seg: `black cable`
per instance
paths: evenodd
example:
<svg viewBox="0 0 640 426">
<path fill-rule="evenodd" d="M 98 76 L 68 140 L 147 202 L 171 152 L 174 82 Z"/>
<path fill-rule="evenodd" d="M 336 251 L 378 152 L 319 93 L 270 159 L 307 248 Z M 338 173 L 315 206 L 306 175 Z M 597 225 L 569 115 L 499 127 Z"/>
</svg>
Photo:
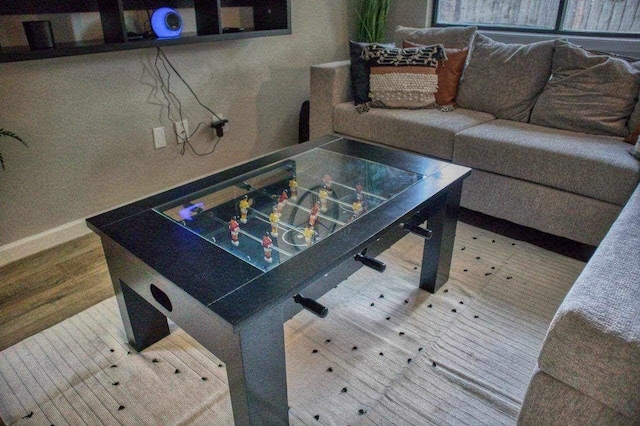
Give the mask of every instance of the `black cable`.
<svg viewBox="0 0 640 426">
<path fill-rule="evenodd" d="M 161 91 L 168 105 L 167 117 L 169 121 L 173 121 L 171 114 L 171 96 L 178 104 L 178 113 L 180 122 L 184 122 L 182 111 L 182 105 L 179 99 L 170 89 L 170 72 L 167 67 L 167 62 L 169 66 L 186 86 L 196 99 L 198 103 L 210 112 L 217 118 L 221 120 L 220 117 L 200 102 L 197 96 L 188 84 L 174 67 L 161 49 L 157 47 L 156 59 L 154 63 L 161 85 Z M 187 144 L 194 154 L 198 156 L 204 156 L 213 154 L 220 140 L 219 136 L 210 152 L 201 153 L 197 152 L 190 142 L 190 138 L 193 137 L 198 130 L 202 125 L 209 126 L 201 121 L 192 133 L 183 138 L 176 130 L 174 125 L 172 129 L 178 140 L 182 141 L 181 155 L 185 154 Z M 165 86 L 163 77 L 157 62 L 160 61 L 167 75 L 167 82 Z M 160 56 L 162 53 L 162 59 Z"/>
<path fill-rule="evenodd" d="M 187 87 L 198 103 L 200 105 L 216 117 L 216 119 L 222 121 L 221 117 L 220 117 L 213 111 L 201 102 L 196 94 L 189 85 L 182 77 L 180 74 L 171 63 L 159 46 L 158 45 L 157 49 L 162 55 L 171 68 L 185 85 Z"/>
</svg>

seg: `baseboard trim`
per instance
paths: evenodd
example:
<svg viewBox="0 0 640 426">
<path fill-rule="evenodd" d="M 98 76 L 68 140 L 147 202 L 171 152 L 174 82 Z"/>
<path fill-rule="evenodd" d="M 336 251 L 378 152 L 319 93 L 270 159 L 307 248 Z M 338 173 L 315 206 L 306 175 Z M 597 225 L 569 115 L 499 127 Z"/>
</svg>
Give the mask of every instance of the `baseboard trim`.
<svg viewBox="0 0 640 426">
<path fill-rule="evenodd" d="M 91 232 L 84 219 L 80 219 L 43 232 L 5 245 L 0 247 L 0 267 L 55 246 L 72 240 L 78 238 Z"/>
</svg>

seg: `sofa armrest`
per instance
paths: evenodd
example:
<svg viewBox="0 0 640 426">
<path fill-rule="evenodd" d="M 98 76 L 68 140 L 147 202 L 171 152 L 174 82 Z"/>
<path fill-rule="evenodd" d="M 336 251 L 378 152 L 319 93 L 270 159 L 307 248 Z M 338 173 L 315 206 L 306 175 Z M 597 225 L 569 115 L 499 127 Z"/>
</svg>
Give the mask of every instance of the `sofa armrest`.
<svg viewBox="0 0 640 426">
<path fill-rule="evenodd" d="M 638 251 L 640 244 L 640 185 L 635 191 L 604 239 L 569 292 L 552 321 L 540 354 L 538 362 L 541 370 L 554 378 L 633 419 L 640 419 L 640 282 L 639 278 L 640 258 Z"/>
<path fill-rule="evenodd" d="M 312 66 L 310 73 L 310 138 L 314 138 L 333 133 L 333 109 L 335 105 L 352 100 L 351 82 L 350 75 L 350 60 L 334 62 Z"/>
</svg>

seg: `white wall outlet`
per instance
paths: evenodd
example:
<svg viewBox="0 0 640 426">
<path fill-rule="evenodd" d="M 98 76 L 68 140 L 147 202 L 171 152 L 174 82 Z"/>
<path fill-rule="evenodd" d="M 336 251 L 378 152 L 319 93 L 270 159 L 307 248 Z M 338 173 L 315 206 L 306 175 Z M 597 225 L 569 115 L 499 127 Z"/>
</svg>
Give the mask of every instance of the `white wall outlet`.
<svg viewBox="0 0 640 426">
<path fill-rule="evenodd" d="M 157 149 L 158 149 L 166 147 L 166 144 L 165 131 L 164 127 L 158 127 L 153 129 L 153 137 L 156 150 Z"/>
<path fill-rule="evenodd" d="M 174 128 L 177 135 L 177 144 L 181 144 L 188 140 L 189 134 L 188 121 L 189 120 L 185 119 L 181 121 L 179 121 L 174 123 Z"/>
</svg>

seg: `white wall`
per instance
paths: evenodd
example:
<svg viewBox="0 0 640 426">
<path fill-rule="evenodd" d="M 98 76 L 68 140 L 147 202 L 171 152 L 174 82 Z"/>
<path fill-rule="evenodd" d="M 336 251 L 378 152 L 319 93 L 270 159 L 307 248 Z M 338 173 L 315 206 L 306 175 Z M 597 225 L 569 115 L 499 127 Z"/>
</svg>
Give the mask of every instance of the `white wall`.
<svg viewBox="0 0 640 426">
<path fill-rule="evenodd" d="M 183 157 L 173 136 L 164 99 L 160 93 L 154 65 L 156 49 L 148 49 L 0 64 L 0 127 L 14 131 L 28 143 L 28 149 L 7 138 L 0 139 L 0 151 L 5 159 L 6 170 L 0 174 L 0 264 L 6 263 L 22 246 L 39 247 L 35 243 L 44 232 L 54 243 L 65 237 L 50 231 L 77 228 L 84 218 L 260 155 L 297 142 L 299 108 L 309 95 L 309 67 L 313 64 L 348 58 L 348 40 L 353 17 L 353 2 L 346 0 L 292 0 L 292 35 L 169 47 L 162 49 L 205 105 L 229 118 L 231 127 L 212 156 L 198 157 L 188 150 Z M 182 102 L 185 117 L 193 130 L 199 121 L 209 121 L 211 114 L 199 106 L 180 82 L 172 75 L 171 86 Z M 212 133 L 205 129 L 192 139 L 196 150 L 206 151 L 212 148 Z M 156 150 L 152 138 L 152 127 L 165 126 L 168 147 Z"/>
</svg>

